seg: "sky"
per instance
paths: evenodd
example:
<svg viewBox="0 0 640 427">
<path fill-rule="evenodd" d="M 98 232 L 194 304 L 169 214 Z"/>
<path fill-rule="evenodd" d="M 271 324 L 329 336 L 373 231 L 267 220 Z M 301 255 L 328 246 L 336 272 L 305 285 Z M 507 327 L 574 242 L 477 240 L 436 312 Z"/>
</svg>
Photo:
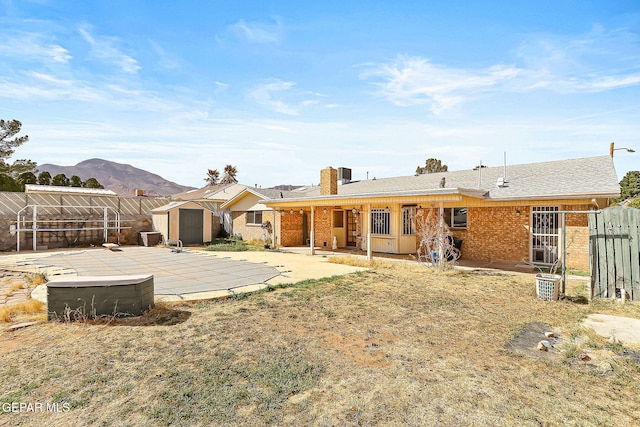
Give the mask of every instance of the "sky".
<svg viewBox="0 0 640 427">
<path fill-rule="evenodd" d="M 322 167 L 351 167 L 353 180 L 410 175 L 429 158 L 438 158 L 452 170 L 470 169 L 480 164 L 494 166 L 538 162 L 607 155 L 612 141 L 616 148 L 634 148 L 636 153 L 616 149 L 614 159 L 619 180 L 630 170 L 640 170 L 640 1 L 592 1 L 588 0 L 490 1 L 306 1 L 87 0 L 0 0 L 0 119 L 19 119 L 29 139 L 11 158 L 69 166 L 90 158 L 101 158 L 145 169 L 180 184 L 202 188 L 208 168 L 222 170 L 227 163 L 236 166 L 240 183 L 265 187 L 284 184 L 317 185 Z"/>
</svg>

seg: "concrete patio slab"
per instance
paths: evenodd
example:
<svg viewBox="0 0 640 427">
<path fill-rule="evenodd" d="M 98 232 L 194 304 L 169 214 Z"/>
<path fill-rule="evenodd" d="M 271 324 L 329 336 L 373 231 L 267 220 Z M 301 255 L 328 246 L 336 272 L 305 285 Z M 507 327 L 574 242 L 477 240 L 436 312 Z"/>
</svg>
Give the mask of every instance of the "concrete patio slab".
<svg viewBox="0 0 640 427">
<path fill-rule="evenodd" d="M 111 249 L 99 248 L 59 251 L 0 256 L 0 269 L 46 274 L 48 278 L 62 275 L 99 276 L 153 274 L 156 301 L 180 301 L 227 296 L 242 292 L 253 291 L 272 285 L 346 274 L 365 269 L 357 267 L 328 263 L 325 257 L 273 252 L 244 252 L 240 253 L 187 250 L 177 253 L 167 248 L 134 246 Z M 32 297 L 46 301 L 46 288 L 33 291 Z"/>
</svg>

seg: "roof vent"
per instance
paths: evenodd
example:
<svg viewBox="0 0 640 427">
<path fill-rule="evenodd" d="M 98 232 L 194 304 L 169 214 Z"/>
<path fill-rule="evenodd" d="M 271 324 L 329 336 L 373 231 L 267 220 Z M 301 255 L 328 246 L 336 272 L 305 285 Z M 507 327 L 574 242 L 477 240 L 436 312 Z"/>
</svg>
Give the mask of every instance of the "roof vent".
<svg viewBox="0 0 640 427">
<path fill-rule="evenodd" d="M 498 177 L 497 180 L 496 185 L 497 183 L 497 187 L 502 188 L 508 187 L 508 181 L 503 177 Z"/>
</svg>

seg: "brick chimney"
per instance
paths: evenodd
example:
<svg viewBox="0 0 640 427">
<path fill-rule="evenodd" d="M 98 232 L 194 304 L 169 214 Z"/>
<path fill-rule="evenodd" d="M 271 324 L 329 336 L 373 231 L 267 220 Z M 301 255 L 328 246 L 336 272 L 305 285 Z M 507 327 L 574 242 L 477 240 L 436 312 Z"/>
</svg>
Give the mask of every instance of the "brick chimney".
<svg viewBox="0 0 640 427">
<path fill-rule="evenodd" d="M 330 166 L 320 171 L 320 195 L 336 195 L 338 191 L 338 171 Z"/>
</svg>

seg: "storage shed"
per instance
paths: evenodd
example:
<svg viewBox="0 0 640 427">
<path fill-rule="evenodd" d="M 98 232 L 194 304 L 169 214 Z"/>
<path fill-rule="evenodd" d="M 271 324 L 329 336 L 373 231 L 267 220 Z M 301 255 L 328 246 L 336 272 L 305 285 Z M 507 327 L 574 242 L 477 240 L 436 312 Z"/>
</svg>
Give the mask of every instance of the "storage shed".
<svg viewBox="0 0 640 427">
<path fill-rule="evenodd" d="M 213 202 L 195 201 L 182 201 L 178 202 L 173 202 L 152 210 L 153 230 L 162 233 L 163 241 L 170 240 L 181 240 L 184 245 L 199 245 L 211 241 L 217 236 L 220 231 L 220 221 L 217 212 L 217 203 Z"/>
</svg>

